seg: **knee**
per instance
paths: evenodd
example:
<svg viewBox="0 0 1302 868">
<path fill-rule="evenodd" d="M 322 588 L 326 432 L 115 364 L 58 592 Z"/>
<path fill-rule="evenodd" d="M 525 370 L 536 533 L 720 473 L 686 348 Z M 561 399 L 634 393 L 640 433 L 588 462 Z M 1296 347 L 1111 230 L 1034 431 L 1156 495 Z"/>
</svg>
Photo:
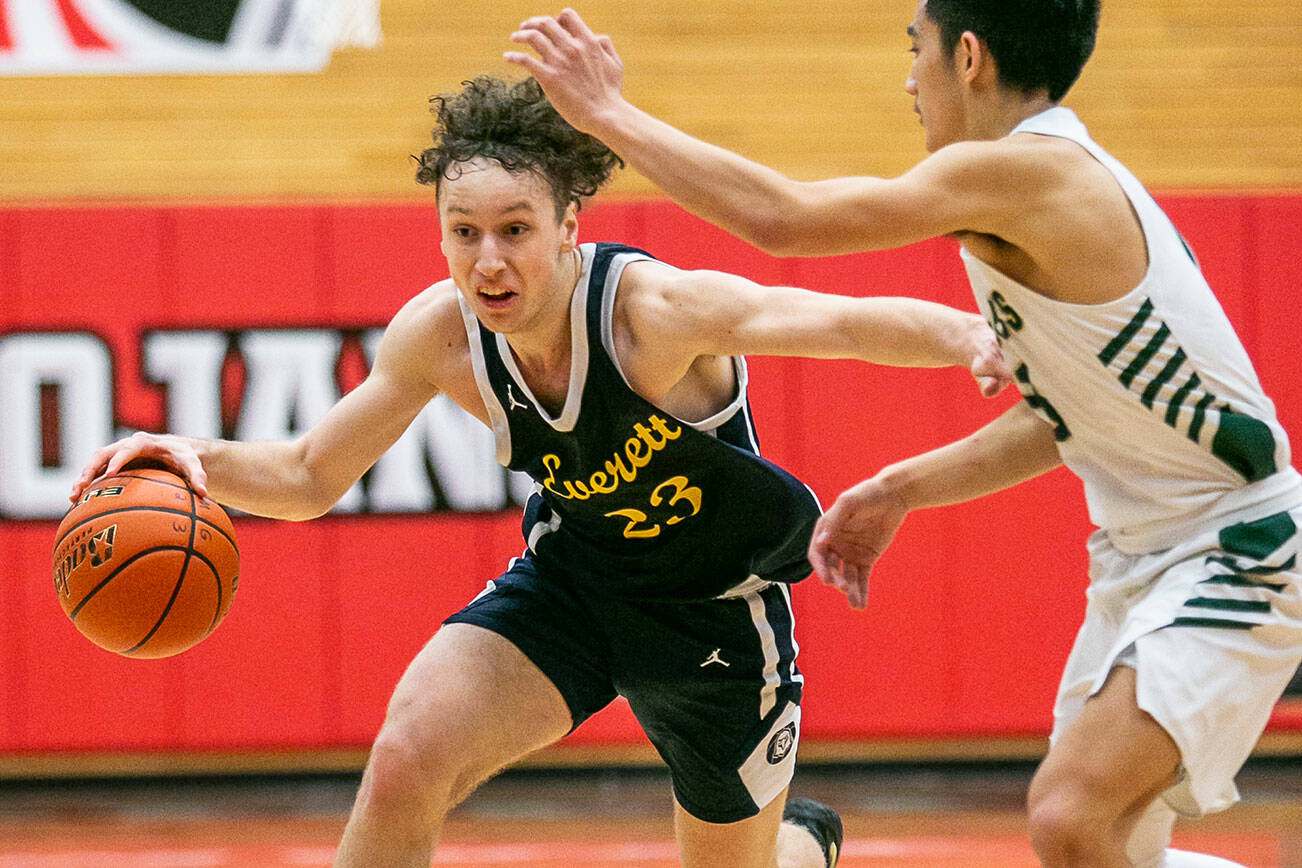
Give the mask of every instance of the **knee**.
<svg viewBox="0 0 1302 868">
<path fill-rule="evenodd" d="M 385 723 L 372 747 L 363 781 L 362 796 L 373 811 L 413 811 L 420 815 L 439 815 L 450 809 L 452 794 L 461 772 L 456 750 L 446 742 L 430 737 L 420 729 L 399 721 L 390 720 Z"/>
<path fill-rule="evenodd" d="M 1108 864 L 1109 854 L 1124 844 L 1113 840 L 1114 822 L 1086 792 L 1068 785 L 1032 791 L 1028 807 L 1028 826 L 1032 845 L 1044 868 Z"/>
</svg>

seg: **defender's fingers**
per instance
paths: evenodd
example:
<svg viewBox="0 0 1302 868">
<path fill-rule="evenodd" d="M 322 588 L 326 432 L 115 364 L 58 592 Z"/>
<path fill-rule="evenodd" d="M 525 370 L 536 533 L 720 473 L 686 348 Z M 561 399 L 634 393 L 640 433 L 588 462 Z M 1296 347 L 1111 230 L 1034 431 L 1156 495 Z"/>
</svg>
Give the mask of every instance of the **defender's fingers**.
<svg viewBox="0 0 1302 868">
<path fill-rule="evenodd" d="M 503 57 L 507 62 L 522 67 L 528 71 L 533 77 L 538 78 L 540 73 L 545 73 L 548 69 L 543 63 L 534 56 L 530 54 L 519 52 L 504 52 Z"/>
<path fill-rule="evenodd" d="M 558 23 L 571 35 L 582 40 L 591 40 L 596 38 L 595 34 L 575 10 L 567 7 L 560 14 L 557 18 Z"/>
<path fill-rule="evenodd" d="M 851 608 L 858 611 L 862 611 L 866 609 L 867 599 L 867 572 L 860 572 L 857 576 L 851 587 L 851 591 L 846 595 Z"/>
<path fill-rule="evenodd" d="M 833 542 L 833 529 L 835 522 L 836 507 L 834 506 L 817 519 L 807 549 L 807 554 L 817 573 L 826 581 L 832 572 L 836 569 L 840 559 L 840 554 Z"/>
<path fill-rule="evenodd" d="M 575 46 L 575 39 L 556 19 L 549 16 L 543 16 L 532 18 L 521 25 L 520 32 L 541 34 L 557 49 Z"/>
<path fill-rule="evenodd" d="M 616 61 L 620 60 L 619 56 L 615 48 L 611 37 L 607 35 L 598 36 L 598 44 L 607 56 Z"/>
<path fill-rule="evenodd" d="M 510 41 L 527 46 L 532 49 L 541 57 L 545 59 L 555 53 L 555 46 L 547 36 L 540 31 L 531 29 L 523 29 L 513 32 L 509 37 Z"/>
<path fill-rule="evenodd" d="M 824 584 L 838 587 L 841 565 L 841 559 L 838 553 L 831 547 L 826 531 L 820 535 L 816 532 L 815 541 L 811 543 L 809 551 L 809 558 L 815 572 Z"/>
<path fill-rule="evenodd" d="M 523 21 L 519 26 L 520 30 L 529 29 L 535 29 L 541 26 L 543 22 L 551 19 L 552 16 L 540 15 L 538 16 L 532 16 Z"/>
</svg>

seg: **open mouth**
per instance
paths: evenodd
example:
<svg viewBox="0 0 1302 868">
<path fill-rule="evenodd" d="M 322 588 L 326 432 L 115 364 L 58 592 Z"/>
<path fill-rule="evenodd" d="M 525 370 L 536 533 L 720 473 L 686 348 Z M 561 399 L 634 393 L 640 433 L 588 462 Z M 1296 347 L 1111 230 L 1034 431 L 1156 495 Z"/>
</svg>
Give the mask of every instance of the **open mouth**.
<svg viewBox="0 0 1302 868">
<path fill-rule="evenodd" d="M 483 303 L 491 308 L 496 307 L 501 307 L 509 304 L 512 299 L 516 297 L 517 293 L 506 288 L 486 287 L 482 287 L 477 290 L 477 294 Z"/>
</svg>

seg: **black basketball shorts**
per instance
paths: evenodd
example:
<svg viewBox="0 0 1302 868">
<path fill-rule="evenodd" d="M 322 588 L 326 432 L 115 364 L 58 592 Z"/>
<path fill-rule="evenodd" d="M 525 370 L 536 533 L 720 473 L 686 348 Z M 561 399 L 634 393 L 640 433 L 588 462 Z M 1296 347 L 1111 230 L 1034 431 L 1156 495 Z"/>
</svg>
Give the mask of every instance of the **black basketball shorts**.
<svg viewBox="0 0 1302 868">
<path fill-rule="evenodd" d="M 762 585 L 756 590 L 713 600 L 683 602 L 634 600 L 575 587 L 563 578 L 545 574 L 528 555 L 517 559 L 472 602 L 444 623 L 469 623 L 492 631 L 511 641 L 553 682 L 567 703 L 575 727 L 619 696 L 625 697 L 643 729 L 669 767 L 677 801 L 691 815 L 706 822 L 728 823 L 754 816 L 787 786 L 793 773 L 799 735 L 802 677 L 797 668 L 789 588 L 778 584 Z"/>
</svg>

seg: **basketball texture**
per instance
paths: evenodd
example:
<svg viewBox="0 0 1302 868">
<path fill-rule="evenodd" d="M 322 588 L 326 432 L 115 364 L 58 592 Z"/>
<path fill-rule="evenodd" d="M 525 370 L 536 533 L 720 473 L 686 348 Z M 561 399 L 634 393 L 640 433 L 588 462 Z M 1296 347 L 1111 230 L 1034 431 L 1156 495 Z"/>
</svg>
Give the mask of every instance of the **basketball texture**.
<svg viewBox="0 0 1302 868">
<path fill-rule="evenodd" d="M 177 654 L 197 644 L 215 629 L 228 612 L 238 584 L 239 555 L 232 524 L 219 504 L 196 495 L 180 477 L 163 469 L 127 469 L 92 484 L 59 524 L 53 555 L 53 577 L 60 604 L 79 631 L 101 648 L 133 658 L 158 658 Z"/>
</svg>

